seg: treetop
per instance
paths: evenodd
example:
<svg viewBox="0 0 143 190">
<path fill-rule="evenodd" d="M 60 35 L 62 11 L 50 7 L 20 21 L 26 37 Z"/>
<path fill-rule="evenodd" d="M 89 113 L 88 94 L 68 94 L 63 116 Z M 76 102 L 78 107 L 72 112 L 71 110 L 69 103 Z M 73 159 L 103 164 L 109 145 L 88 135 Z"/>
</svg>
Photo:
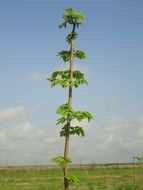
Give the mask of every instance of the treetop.
<svg viewBox="0 0 143 190">
<path fill-rule="evenodd" d="M 81 25 L 82 24 L 84 20 L 84 16 L 83 13 L 74 11 L 72 8 L 67 8 L 65 13 L 63 15 L 63 19 L 65 20 L 60 26 L 59 24 L 59 28 L 64 28 L 62 27 L 66 28 L 67 26 L 67 24 L 71 24 L 78 28 L 80 24 Z"/>
</svg>

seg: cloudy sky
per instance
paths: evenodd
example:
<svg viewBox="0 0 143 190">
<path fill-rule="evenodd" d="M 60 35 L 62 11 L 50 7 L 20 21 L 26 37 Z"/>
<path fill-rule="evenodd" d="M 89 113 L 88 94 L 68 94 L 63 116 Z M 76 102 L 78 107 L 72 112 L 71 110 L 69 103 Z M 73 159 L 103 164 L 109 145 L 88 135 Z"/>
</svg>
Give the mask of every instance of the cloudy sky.
<svg viewBox="0 0 143 190">
<path fill-rule="evenodd" d="M 59 88 L 50 88 L 50 83 L 46 80 L 54 70 L 62 69 L 67 66 L 56 56 L 58 51 L 69 48 L 65 41 L 65 37 L 69 30 L 59 30 L 58 26 L 62 21 L 62 15 L 67 7 L 71 7 L 77 11 L 83 12 L 86 18 L 84 26 L 78 30 L 79 37 L 76 43 L 77 49 L 81 49 L 87 52 L 87 59 L 83 61 L 75 63 L 75 67 L 84 72 L 89 83 L 89 85 L 74 90 L 73 101 L 73 106 L 79 110 L 86 110 L 92 112 L 95 119 L 89 124 L 84 121 L 83 125 L 86 131 L 86 137 L 81 139 L 76 137 L 71 137 L 70 156 L 75 163 L 93 163 L 118 162 L 131 162 L 133 156 L 143 156 L 143 65 L 143 0 L 84 0 L 84 4 L 81 0 L 55 0 L 51 1 L 45 0 L 0 0 L 0 108 L 0 165 L 16 165 L 49 164 L 52 157 L 63 153 L 64 138 L 59 138 L 58 132 L 61 126 L 56 126 L 56 120 L 58 117 L 55 113 L 56 108 L 67 101 L 67 90 Z"/>
</svg>

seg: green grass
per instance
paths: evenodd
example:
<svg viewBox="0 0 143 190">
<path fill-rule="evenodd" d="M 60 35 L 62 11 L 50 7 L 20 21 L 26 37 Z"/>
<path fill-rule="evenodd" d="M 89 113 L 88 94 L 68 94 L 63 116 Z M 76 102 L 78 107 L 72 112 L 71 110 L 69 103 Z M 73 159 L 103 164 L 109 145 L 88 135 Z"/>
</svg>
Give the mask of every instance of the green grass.
<svg viewBox="0 0 143 190">
<path fill-rule="evenodd" d="M 143 190 L 143 168 L 136 168 L 135 171 L 135 176 L 133 168 L 121 168 L 118 170 L 119 169 L 111 167 L 113 168 L 101 168 L 79 169 L 71 169 L 70 172 L 75 175 L 79 176 L 83 184 L 79 185 L 72 185 L 70 186 L 70 190 Z M 51 169 L 43 169 L 45 168 L 37 169 L 19 169 L 19 170 L 12 168 L 14 169 L 4 170 L 0 170 L 0 190 L 62 190 L 63 188 L 63 179 L 62 175 L 63 175 L 61 170 Z"/>
</svg>

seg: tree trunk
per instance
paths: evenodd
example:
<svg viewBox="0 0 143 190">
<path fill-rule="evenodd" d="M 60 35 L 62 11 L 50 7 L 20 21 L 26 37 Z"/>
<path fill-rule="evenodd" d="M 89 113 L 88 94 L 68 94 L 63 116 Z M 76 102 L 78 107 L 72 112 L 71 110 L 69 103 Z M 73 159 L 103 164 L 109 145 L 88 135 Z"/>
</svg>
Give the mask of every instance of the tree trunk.
<svg viewBox="0 0 143 190">
<path fill-rule="evenodd" d="M 73 60 L 74 56 L 73 53 L 74 55 L 73 46 L 73 41 L 72 39 L 70 46 L 70 62 L 69 75 L 70 83 L 72 84 L 73 76 Z M 67 178 L 68 174 L 68 165 L 65 165 L 63 169 L 64 175 L 64 190 L 69 190 L 69 183 Z M 64 159 L 67 159 L 68 158 L 69 148 L 69 133 L 68 133 L 65 138 L 64 156 Z M 72 85 L 70 85 L 69 87 L 68 98 L 68 105 L 71 106 L 72 106 Z M 67 123 L 68 132 L 69 132 L 71 123 L 71 121 Z"/>
</svg>

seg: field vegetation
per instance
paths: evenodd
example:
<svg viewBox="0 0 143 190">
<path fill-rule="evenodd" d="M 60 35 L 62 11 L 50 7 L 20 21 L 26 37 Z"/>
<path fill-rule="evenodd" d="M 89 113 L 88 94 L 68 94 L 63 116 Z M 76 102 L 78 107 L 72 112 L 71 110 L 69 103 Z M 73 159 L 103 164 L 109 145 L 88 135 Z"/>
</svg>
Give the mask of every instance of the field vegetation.
<svg viewBox="0 0 143 190">
<path fill-rule="evenodd" d="M 117 164 L 119 165 L 114 165 L 98 166 L 94 165 L 84 166 L 75 166 L 71 168 L 71 173 L 74 175 L 79 175 L 83 183 L 79 185 L 71 185 L 69 190 L 143 190 L 143 169 L 142 165 L 123 165 Z M 11 167 L 7 168 L 0 168 L 0 189 L 3 190 L 63 190 L 63 177 L 62 170 L 58 168 L 48 167 Z"/>
</svg>

